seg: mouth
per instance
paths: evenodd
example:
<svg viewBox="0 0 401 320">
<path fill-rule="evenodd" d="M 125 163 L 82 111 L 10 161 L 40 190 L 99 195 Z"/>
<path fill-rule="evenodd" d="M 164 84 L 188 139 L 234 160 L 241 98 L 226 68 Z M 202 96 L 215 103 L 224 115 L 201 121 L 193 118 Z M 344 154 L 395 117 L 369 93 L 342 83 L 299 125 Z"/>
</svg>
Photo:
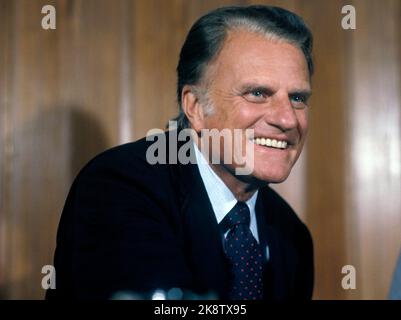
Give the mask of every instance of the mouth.
<svg viewBox="0 0 401 320">
<path fill-rule="evenodd" d="M 288 149 L 286 148 L 290 146 L 289 145 L 288 141 L 284 140 L 280 140 L 267 138 L 262 137 L 259 137 L 255 138 L 250 140 L 250 141 L 257 145 L 267 147 L 284 150 L 284 149 Z"/>
</svg>

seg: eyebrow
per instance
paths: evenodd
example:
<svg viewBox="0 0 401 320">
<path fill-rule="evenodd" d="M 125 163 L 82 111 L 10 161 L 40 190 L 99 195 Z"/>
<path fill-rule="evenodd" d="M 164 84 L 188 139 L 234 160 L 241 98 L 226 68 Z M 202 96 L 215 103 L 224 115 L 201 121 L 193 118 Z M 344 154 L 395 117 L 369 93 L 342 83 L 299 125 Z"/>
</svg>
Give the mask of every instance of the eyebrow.
<svg viewBox="0 0 401 320">
<path fill-rule="evenodd" d="M 257 83 L 249 82 L 251 83 L 246 83 L 240 86 L 240 90 L 243 92 L 244 91 L 246 92 L 252 90 L 259 90 L 271 93 L 275 92 L 276 90 L 269 86 L 263 85 Z M 308 98 L 312 95 L 312 90 L 310 89 L 300 89 L 297 88 L 292 90 L 289 93 L 289 95 L 302 95 Z"/>
<path fill-rule="evenodd" d="M 309 98 L 312 94 L 312 91 L 308 89 L 296 89 L 289 92 L 289 93 L 290 96 L 295 95 L 301 95 L 307 97 L 305 98 Z"/>
<path fill-rule="evenodd" d="M 263 85 L 256 83 L 246 83 L 240 86 L 240 91 L 243 92 L 245 91 L 246 92 L 253 90 L 258 90 L 266 92 L 273 93 L 275 90 L 271 87 L 264 85 Z"/>
</svg>

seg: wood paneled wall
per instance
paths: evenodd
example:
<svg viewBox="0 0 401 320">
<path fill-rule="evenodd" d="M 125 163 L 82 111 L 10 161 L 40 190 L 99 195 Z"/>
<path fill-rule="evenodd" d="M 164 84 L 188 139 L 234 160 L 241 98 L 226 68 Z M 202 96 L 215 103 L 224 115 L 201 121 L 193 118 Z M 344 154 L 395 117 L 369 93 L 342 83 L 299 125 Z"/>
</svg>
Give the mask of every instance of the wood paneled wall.
<svg viewBox="0 0 401 320">
<path fill-rule="evenodd" d="M 314 299 L 386 299 L 397 254 L 401 246 L 401 66 L 401 3 L 396 0 L 321 1 L 317 0 L 260 1 L 196 0 L 0 0 L 0 298 L 42 298 L 44 293 L 41 287 L 41 266 L 52 263 L 57 224 L 69 186 L 82 165 L 97 153 L 112 146 L 142 137 L 150 128 L 161 128 L 176 113 L 175 92 L 175 69 L 180 47 L 191 24 L 202 14 L 220 5 L 262 3 L 285 7 L 300 14 L 310 26 L 315 36 L 316 73 L 313 79 L 309 139 L 304 153 L 288 181 L 274 187 L 287 198 L 310 228 L 314 239 L 316 264 L 316 282 Z M 57 12 L 57 29 L 44 31 L 41 27 L 41 7 L 47 4 L 55 5 Z M 342 30 L 341 25 L 341 7 L 347 3 L 356 6 L 357 30 Z M 356 290 L 344 290 L 341 286 L 343 265 L 354 265 L 358 281 Z"/>
<path fill-rule="evenodd" d="M 371 1 L 367 7 L 363 1 L 357 0 L 354 5 L 358 10 L 359 28 L 350 35 L 347 77 L 349 86 L 348 99 L 349 108 L 347 115 L 349 121 L 347 133 L 352 151 L 347 155 L 347 205 L 346 209 L 348 244 L 348 259 L 358 267 L 359 298 L 370 299 L 388 294 L 390 280 L 401 244 L 401 67 L 401 1 Z"/>
</svg>

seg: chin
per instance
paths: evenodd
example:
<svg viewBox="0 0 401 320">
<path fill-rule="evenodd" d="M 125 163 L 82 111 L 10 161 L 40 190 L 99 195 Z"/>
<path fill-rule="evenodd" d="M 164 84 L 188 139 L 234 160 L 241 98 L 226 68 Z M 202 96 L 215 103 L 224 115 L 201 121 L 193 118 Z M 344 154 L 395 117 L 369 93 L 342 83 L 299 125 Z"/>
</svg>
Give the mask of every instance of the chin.
<svg viewBox="0 0 401 320">
<path fill-rule="evenodd" d="M 290 170 L 280 170 L 272 172 L 272 171 L 267 172 L 263 171 L 258 172 L 256 169 L 253 175 L 253 176 L 259 180 L 263 181 L 267 183 L 280 183 L 285 181 L 288 177 L 290 173 Z"/>
</svg>

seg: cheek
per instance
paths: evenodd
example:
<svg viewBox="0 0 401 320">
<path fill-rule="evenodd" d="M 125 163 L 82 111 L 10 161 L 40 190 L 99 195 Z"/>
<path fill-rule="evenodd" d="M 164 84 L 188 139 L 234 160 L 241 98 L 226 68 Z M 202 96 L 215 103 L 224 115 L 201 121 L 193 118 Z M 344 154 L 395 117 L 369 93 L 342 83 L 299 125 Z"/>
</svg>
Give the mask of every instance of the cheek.
<svg viewBox="0 0 401 320">
<path fill-rule="evenodd" d="M 297 112 L 298 124 L 299 130 L 301 135 L 304 136 L 307 134 L 308 128 L 308 113 L 307 109 L 303 110 L 299 110 L 299 112 Z"/>
<path fill-rule="evenodd" d="M 238 114 L 236 107 L 234 109 L 232 105 L 226 105 L 222 106 L 220 105 L 219 107 L 215 106 L 214 112 L 209 116 L 205 118 L 205 123 L 208 128 L 217 128 L 221 130 L 227 128 L 232 128 L 237 127 L 239 120 L 242 116 Z"/>
<path fill-rule="evenodd" d="M 213 110 L 215 111 L 211 114 L 205 117 L 204 120 L 205 128 L 209 129 L 216 128 L 221 128 L 222 125 L 223 127 L 225 122 L 226 116 L 220 111 L 222 110 Z"/>
<path fill-rule="evenodd" d="M 238 105 L 234 113 L 236 121 L 236 124 L 238 124 L 238 127 L 245 128 L 251 127 L 260 119 L 262 119 L 266 111 L 263 110 L 260 105 L 257 105 L 249 103 L 243 103 Z"/>
</svg>

